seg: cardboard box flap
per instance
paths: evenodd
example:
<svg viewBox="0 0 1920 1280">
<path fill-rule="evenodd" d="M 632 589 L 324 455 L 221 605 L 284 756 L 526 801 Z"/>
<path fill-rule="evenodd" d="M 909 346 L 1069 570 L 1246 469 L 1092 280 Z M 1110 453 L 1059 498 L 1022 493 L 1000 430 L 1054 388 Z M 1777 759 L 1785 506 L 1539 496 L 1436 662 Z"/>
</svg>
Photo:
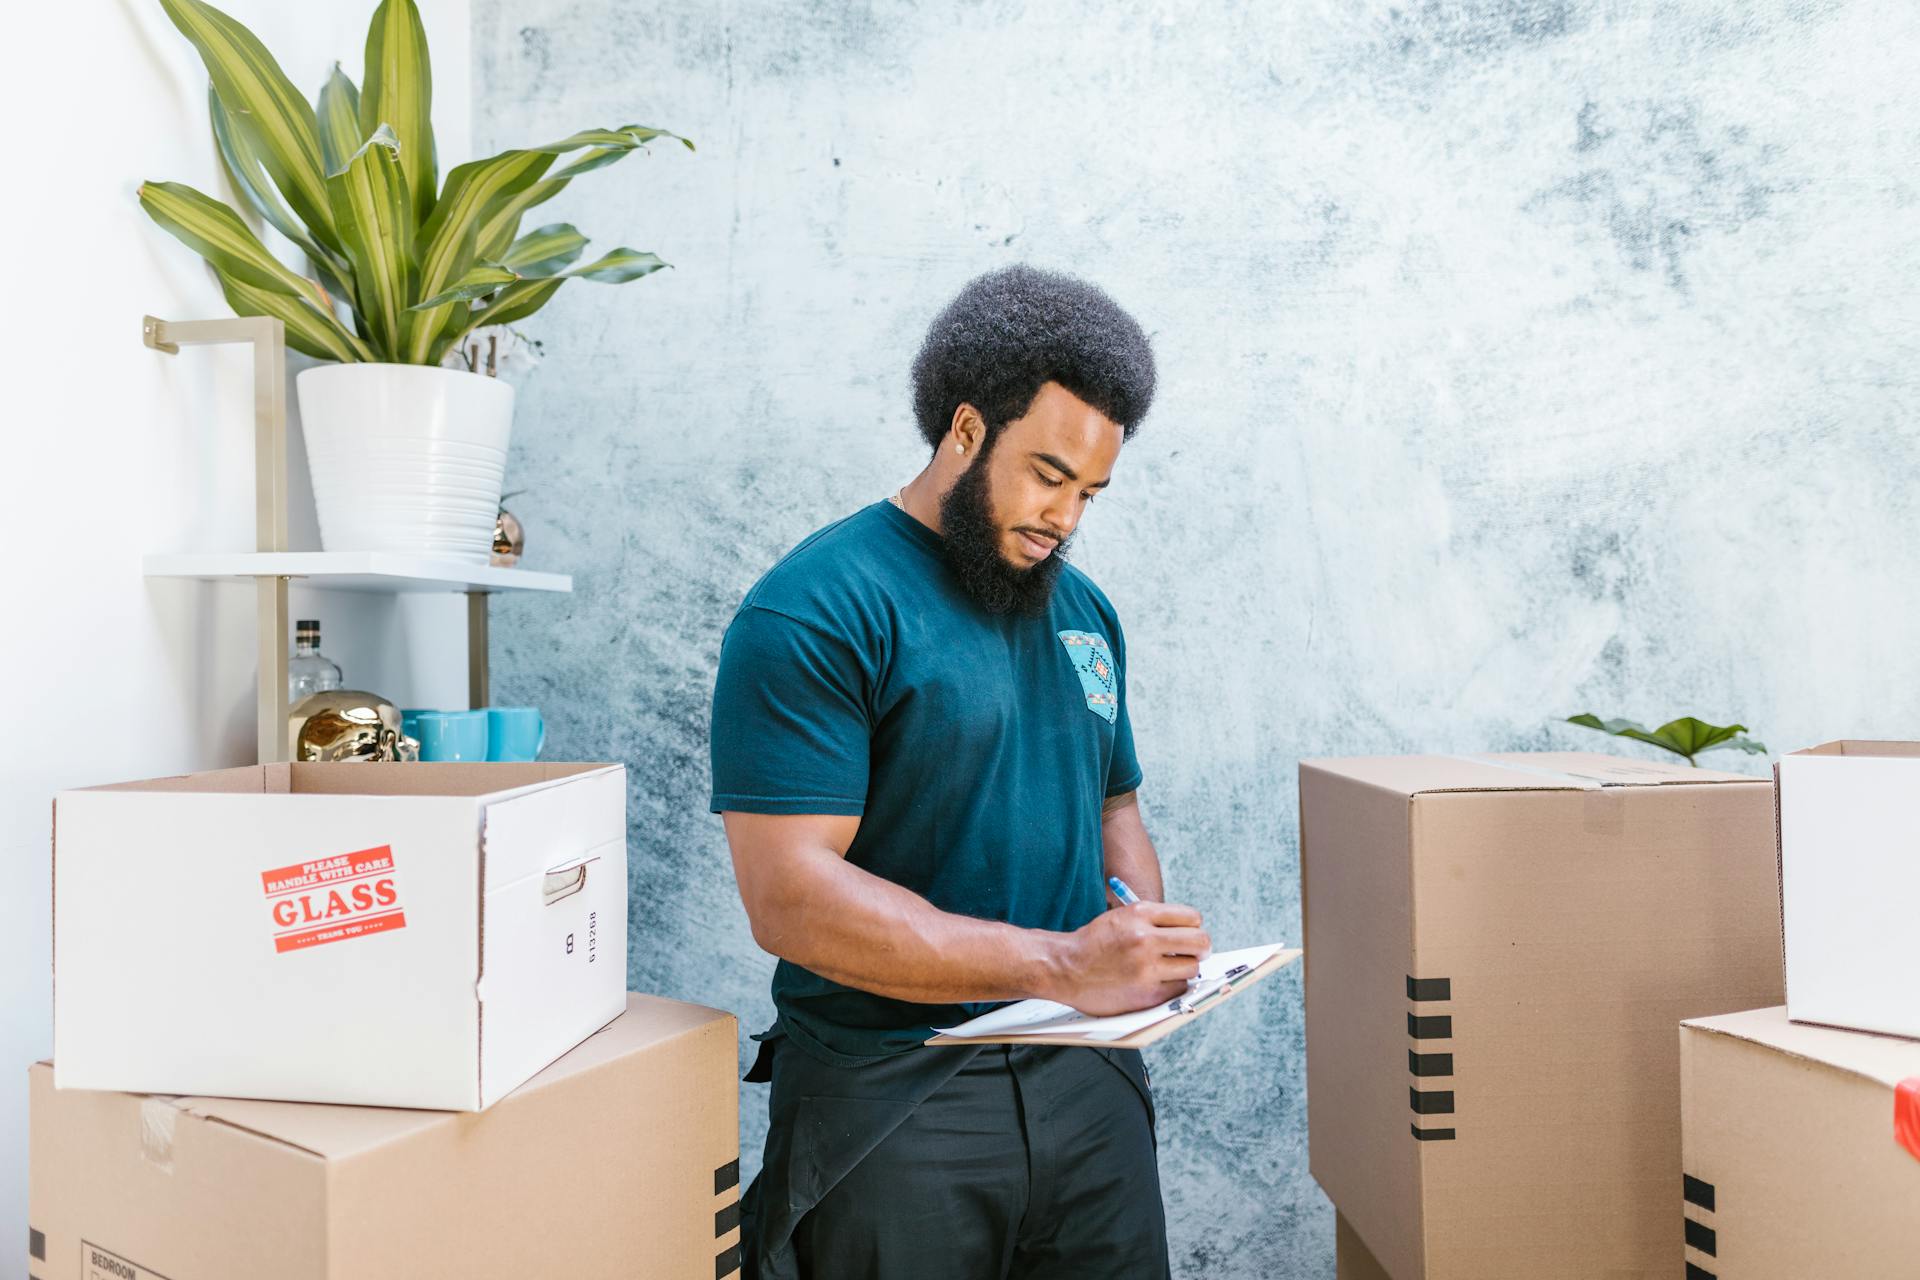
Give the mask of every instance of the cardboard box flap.
<svg viewBox="0 0 1920 1280">
<path fill-rule="evenodd" d="M 213 1097 L 148 1095 L 147 1100 L 205 1121 L 226 1125 L 329 1160 L 344 1160 L 441 1124 L 459 1122 L 459 1113 L 427 1110 L 295 1103 Z M 638 1051 L 731 1019 L 731 1015 L 710 1008 L 638 993 L 627 993 L 626 1011 L 600 1032 L 529 1080 L 515 1093 L 524 1093 L 561 1084 Z"/>
<path fill-rule="evenodd" d="M 350 764 L 299 763 L 290 766 L 293 792 L 302 794 L 496 797 L 542 787 L 567 779 L 616 766 L 592 762 L 367 762 Z"/>
<path fill-rule="evenodd" d="M 139 1098 L 145 1111 L 160 1108 L 235 1129 L 322 1158 L 349 1156 L 449 1119 L 455 1112 L 255 1101 L 249 1099 L 156 1095 L 125 1095 Z M 143 1125 L 143 1140 L 152 1156 L 156 1144 L 170 1144 L 172 1127 L 149 1118 Z M 30 1070 L 52 1074 L 53 1062 L 41 1059 Z"/>
<path fill-rule="evenodd" d="M 161 1098 L 182 1112 L 206 1121 L 230 1126 L 329 1160 L 346 1159 L 453 1119 L 458 1113 L 426 1110 L 297 1103 L 206 1097 Z"/>
<path fill-rule="evenodd" d="M 1787 758 L 1799 756 L 1838 756 L 1851 757 L 1910 758 L 1920 757 L 1920 742 L 1873 740 L 1838 740 L 1790 753 Z"/>
<path fill-rule="evenodd" d="M 283 794 L 395 796 L 481 796 L 517 792 L 614 766 L 599 762 L 335 762 L 256 765 L 71 789 L 81 791 L 124 792 L 182 792 L 200 794 Z"/>
<path fill-rule="evenodd" d="M 1403 795 L 1455 792 L 1549 790 L 1595 790 L 1607 787 L 1719 783 L 1766 783 L 1766 778 L 1588 752 L 1524 752 L 1314 759 L 1301 763 Z"/>
<path fill-rule="evenodd" d="M 1682 1025 L 1707 1033 L 1735 1037 L 1815 1063 L 1872 1080 L 1891 1088 L 1904 1080 L 1920 1076 L 1920 1042 L 1896 1037 L 1790 1022 L 1783 1006 L 1689 1020 Z"/>
<path fill-rule="evenodd" d="M 288 789 L 288 765 L 252 765 L 133 781 L 126 781 L 81 788 L 70 788 L 58 794 L 65 794 L 69 791 L 104 792 L 182 792 L 206 794 L 284 794 Z"/>
</svg>

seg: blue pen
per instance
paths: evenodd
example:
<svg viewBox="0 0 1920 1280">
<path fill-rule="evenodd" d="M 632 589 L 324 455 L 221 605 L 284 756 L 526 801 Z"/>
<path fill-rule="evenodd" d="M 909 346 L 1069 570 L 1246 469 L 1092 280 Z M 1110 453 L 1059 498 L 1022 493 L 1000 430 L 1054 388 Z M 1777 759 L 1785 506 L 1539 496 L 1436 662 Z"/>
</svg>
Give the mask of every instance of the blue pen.
<svg viewBox="0 0 1920 1280">
<path fill-rule="evenodd" d="M 1141 900 L 1135 892 L 1127 885 L 1125 881 L 1116 876 L 1109 876 L 1107 884 L 1122 906 L 1128 906 L 1137 905 Z"/>
</svg>

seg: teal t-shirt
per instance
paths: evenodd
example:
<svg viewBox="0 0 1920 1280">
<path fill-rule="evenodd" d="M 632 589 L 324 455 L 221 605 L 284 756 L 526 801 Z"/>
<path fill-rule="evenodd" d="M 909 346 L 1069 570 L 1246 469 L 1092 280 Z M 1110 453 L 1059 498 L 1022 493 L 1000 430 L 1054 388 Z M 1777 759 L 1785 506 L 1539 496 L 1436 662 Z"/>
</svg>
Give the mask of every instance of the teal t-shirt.
<svg viewBox="0 0 1920 1280">
<path fill-rule="evenodd" d="M 1070 932 L 1104 910 L 1102 800 L 1136 789 L 1141 779 L 1128 717 L 1124 639 L 1112 605 L 1087 576 L 1070 564 L 1062 569 L 1045 616 L 993 615 L 974 603 L 943 559 L 941 536 L 885 500 L 814 532 L 751 588 L 723 638 L 711 723 L 712 812 L 860 815 L 848 861 L 917 893 L 943 911 L 1033 928 Z M 913 1048 L 938 1027 L 965 1021 L 993 1004 L 927 1005 L 890 999 L 844 986 L 782 960 L 771 983 L 782 1030 L 801 1048 L 836 1065 L 856 1065 Z"/>
</svg>

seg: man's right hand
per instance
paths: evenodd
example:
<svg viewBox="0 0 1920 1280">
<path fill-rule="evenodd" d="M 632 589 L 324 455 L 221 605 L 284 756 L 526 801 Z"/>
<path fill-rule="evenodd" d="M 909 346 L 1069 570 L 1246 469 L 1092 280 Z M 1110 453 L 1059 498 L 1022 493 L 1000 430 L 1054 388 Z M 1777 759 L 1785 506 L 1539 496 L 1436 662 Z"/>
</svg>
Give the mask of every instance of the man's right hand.
<svg viewBox="0 0 1920 1280">
<path fill-rule="evenodd" d="M 1147 901 L 1107 911 L 1065 938 L 1061 989 L 1049 997 L 1092 1016 L 1109 1016 L 1143 1009 L 1182 994 L 1198 971 L 1199 962 L 1211 953 L 1211 942 L 1198 911 L 1185 905 Z"/>
</svg>

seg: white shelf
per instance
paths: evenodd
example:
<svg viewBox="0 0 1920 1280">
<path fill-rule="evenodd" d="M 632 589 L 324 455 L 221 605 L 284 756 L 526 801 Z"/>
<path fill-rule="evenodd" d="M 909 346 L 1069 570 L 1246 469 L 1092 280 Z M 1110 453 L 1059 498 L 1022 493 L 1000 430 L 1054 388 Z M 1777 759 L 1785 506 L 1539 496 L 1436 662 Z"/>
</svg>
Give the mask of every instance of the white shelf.
<svg viewBox="0 0 1920 1280">
<path fill-rule="evenodd" d="M 145 576 L 218 580 L 241 580 L 268 577 L 301 578 L 312 588 L 381 593 L 450 591 L 467 592 L 536 591 L 566 593 L 573 589 L 570 575 L 385 552 L 256 552 L 159 554 L 144 557 Z"/>
</svg>

